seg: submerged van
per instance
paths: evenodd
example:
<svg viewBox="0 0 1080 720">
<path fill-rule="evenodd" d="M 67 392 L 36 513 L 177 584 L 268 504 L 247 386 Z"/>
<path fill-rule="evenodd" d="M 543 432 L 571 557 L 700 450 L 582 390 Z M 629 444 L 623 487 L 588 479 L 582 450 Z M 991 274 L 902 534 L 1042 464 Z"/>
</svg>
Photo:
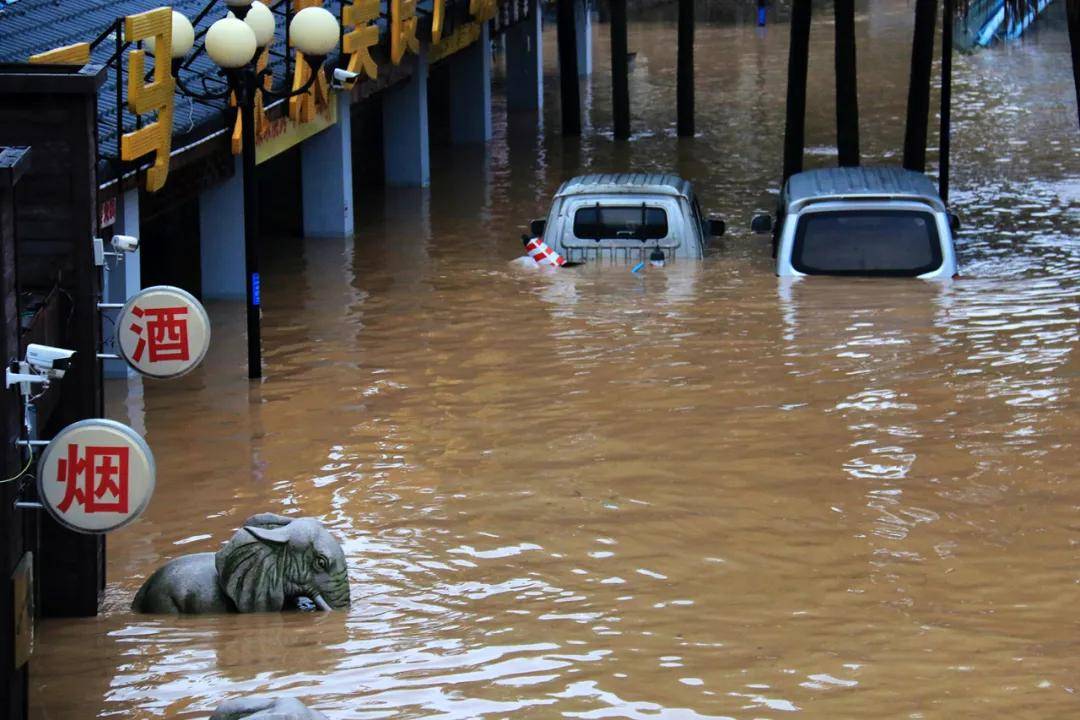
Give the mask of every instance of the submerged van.
<svg viewBox="0 0 1080 720">
<path fill-rule="evenodd" d="M 724 234 L 724 221 L 716 219 L 705 219 L 690 182 L 675 175 L 634 173 L 630 174 L 597 174 L 575 177 L 563 183 L 556 193 L 547 220 L 534 220 L 530 227 L 532 237 L 540 237 L 557 253 L 570 262 L 609 260 L 637 262 L 660 250 L 667 261 L 682 259 L 702 259 L 707 238 Z"/>
<path fill-rule="evenodd" d="M 776 222 L 767 214 L 753 218 L 752 229 L 759 233 L 772 232 L 777 276 L 826 275 L 914 277 L 928 279 L 951 278 L 957 273 L 953 232 L 959 226 L 956 216 L 949 213 L 932 181 L 922 173 L 898 168 L 845 167 L 813 170 L 792 175 L 783 188 Z"/>
</svg>

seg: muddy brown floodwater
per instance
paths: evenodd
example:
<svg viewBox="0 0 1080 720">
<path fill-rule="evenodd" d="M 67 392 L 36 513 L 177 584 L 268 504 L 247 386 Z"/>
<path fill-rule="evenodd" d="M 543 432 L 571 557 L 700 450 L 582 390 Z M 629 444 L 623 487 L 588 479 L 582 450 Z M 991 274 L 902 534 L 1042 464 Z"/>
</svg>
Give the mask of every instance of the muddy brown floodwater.
<svg viewBox="0 0 1080 720">
<path fill-rule="evenodd" d="M 266 381 L 251 387 L 245 378 L 241 304 L 211 303 L 216 335 L 204 367 L 179 381 L 110 384 L 110 415 L 144 431 L 157 456 L 160 484 L 146 517 L 109 538 L 107 598 L 99 618 L 42 623 L 33 668 L 33 718 L 200 718 L 225 698 L 252 693 L 296 695 L 335 718 L 424 717 L 741 718 L 1064 718 L 1080 716 L 1080 432 L 1077 305 L 1080 274 L 1080 148 L 1065 36 L 1059 25 L 1039 28 L 1022 44 L 957 59 L 954 201 L 966 224 L 959 241 L 963 277 L 951 283 L 817 279 L 786 285 L 773 276 L 766 243 L 744 230 L 754 209 L 769 209 L 780 165 L 787 27 L 757 28 L 722 14 L 697 29 L 699 138 L 678 146 L 674 137 L 674 25 L 664 16 L 632 23 L 634 141 L 619 149 L 611 142 L 607 26 L 599 25 L 585 138 L 566 144 L 558 136 L 553 31 L 545 33 L 549 88 L 542 135 L 524 118 L 507 119 L 497 86 L 495 136 L 487 154 L 436 146 L 431 192 L 361 197 L 355 242 L 268 238 L 264 273 Z M 674 168 L 696 182 L 706 208 L 727 217 L 732 231 L 703 261 L 635 275 L 620 267 L 525 275 L 510 269 L 522 223 L 541 214 L 556 184 L 580 168 L 607 169 Z M 349 612 L 177 618 L 131 615 L 127 604 L 145 576 L 177 554 L 216 549 L 248 514 L 268 510 L 321 517 L 344 542 L 354 588 Z M 859 5 L 863 149 L 868 162 L 895 160 L 901 141 L 912 8 L 908 3 L 877 1 Z M 813 32 L 809 164 L 832 162 L 831 13 L 823 12 Z"/>
</svg>

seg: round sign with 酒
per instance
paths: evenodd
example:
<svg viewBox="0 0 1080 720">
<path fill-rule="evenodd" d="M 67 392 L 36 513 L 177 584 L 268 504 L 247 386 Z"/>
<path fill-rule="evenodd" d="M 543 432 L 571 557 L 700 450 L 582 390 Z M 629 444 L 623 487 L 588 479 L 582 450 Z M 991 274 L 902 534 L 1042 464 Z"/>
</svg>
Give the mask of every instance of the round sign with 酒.
<svg viewBox="0 0 1080 720">
<path fill-rule="evenodd" d="M 61 524 L 73 530 L 86 533 L 102 533 L 111 531 L 130 523 L 144 511 L 153 493 L 156 479 L 156 467 L 152 452 L 143 438 L 128 426 L 108 419 L 87 419 L 68 425 L 46 447 L 37 464 L 37 483 L 39 498 L 52 517 Z"/>
<path fill-rule="evenodd" d="M 143 290 L 129 299 L 117 317 L 116 334 L 116 345 L 121 356 L 137 372 L 150 377 L 165 378 L 183 375 L 201 362 L 209 347 L 211 330 L 209 318 L 205 310 L 196 298 L 186 291 L 172 286 L 154 286 Z"/>
</svg>

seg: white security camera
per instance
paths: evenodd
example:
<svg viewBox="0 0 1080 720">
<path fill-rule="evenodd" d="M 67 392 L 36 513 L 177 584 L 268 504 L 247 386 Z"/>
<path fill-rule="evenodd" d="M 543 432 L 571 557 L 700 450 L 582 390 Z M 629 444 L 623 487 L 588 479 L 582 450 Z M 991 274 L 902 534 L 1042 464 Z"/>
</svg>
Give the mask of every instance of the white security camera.
<svg viewBox="0 0 1080 720">
<path fill-rule="evenodd" d="M 37 344 L 31 344 L 27 346 L 26 361 L 29 366 L 48 377 L 57 379 L 62 378 L 71 365 L 71 359 L 77 351 Z"/>
<path fill-rule="evenodd" d="M 343 89 L 350 88 L 356 81 L 359 77 L 359 73 L 352 72 L 342 68 L 336 68 L 333 72 L 331 85 L 335 89 Z"/>
<path fill-rule="evenodd" d="M 138 250 L 139 246 L 139 238 L 127 235 L 114 235 L 111 241 L 112 247 L 119 252 L 134 252 Z"/>
</svg>

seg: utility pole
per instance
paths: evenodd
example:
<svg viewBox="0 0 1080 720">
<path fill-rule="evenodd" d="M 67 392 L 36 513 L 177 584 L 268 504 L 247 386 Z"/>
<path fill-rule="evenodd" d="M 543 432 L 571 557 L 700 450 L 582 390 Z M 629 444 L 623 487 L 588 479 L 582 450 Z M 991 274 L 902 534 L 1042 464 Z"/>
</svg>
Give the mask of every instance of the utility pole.
<svg viewBox="0 0 1080 720">
<path fill-rule="evenodd" d="M 786 120 L 784 142 L 783 178 L 784 182 L 792 175 L 802 171 L 805 140 L 805 118 L 810 26 L 812 17 L 811 0 L 793 0 L 792 10 L 789 52 L 787 98 L 786 103 Z"/>
<path fill-rule="evenodd" d="M 628 0 L 610 0 L 611 19 L 610 33 L 611 39 L 613 106 L 614 135 L 616 139 L 627 139 L 630 135 L 630 108 L 628 82 L 627 2 Z"/>
<path fill-rule="evenodd" d="M 937 8 L 937 0 L 916 0 L 914 33 L 911 63 L 903 160 L 903 167 L 920 172 L 925 172 L 926 160 L 927 131 L 929 115 L 930 87 Z"/>
<path fill-rule="evenodd" d="M 859 121 L 857 86 L 856 42 L 854 17 L 855 13 L 854 0 L 834 0 L 835 24 L 835 71 L 836 93 L 836 122 L 838 161 L 839 166 L 858 166 L 860 162 Z"/>
<path fill-rule="evenodd" d="M 557 36 L 561 101 L 562 132 L 563 136 L 581 136 L 581 106 L 576 43 L 576 25 L 574 0 L 557 0 Z"/>
</svg>

